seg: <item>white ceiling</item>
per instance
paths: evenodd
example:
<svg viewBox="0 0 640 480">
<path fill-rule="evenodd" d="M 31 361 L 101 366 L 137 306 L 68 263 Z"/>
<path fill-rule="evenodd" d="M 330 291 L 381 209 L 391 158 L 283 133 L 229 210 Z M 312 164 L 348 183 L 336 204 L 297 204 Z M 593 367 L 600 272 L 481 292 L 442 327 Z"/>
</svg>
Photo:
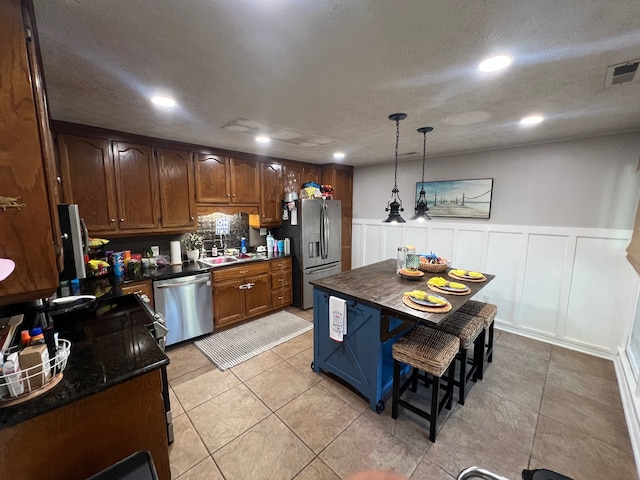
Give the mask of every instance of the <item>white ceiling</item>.
<svg viewBox="0 0 640 480">
<path fill-rule="evenodd" d="M 246 152 L 263 152 L 273 156 L 317 163 L 333 162 L 332 153 L 338 149 L 348 154 L 343 163 L 362 166 L 393 161 L 395 125 L 386 118 L 392 113 L 405 112 L 409 117 L 400 124 L 400 161 L 422 157 L 422 137 L 415 129 L 428 125 L 436 129 L 428 135 L 428 157 L 560 139 L 640 129 L 640 81 L 604 88 L 606 66 L 640 58 L 640 1 L 636 0 L 517 0 L 179 0 L 34 0 L 52 118 L 135 133 Z M 251 135 L 221 127 L 254 121 L 290 140 L 259 146 Z M 477 68 L 479 61 L 498 52 L 514 56 L 514 63 L 507 71 L 482 75 Z M 162 91 L 175 96 L 179 106 L 171 111 L 153 106 L 147 96 Z M 543 113 L 548 119 L 537 127 L 522 128 L 517 121 L 530 113 Z M 460 125 L 474 119 L 480 123 Z"/>
</svg>

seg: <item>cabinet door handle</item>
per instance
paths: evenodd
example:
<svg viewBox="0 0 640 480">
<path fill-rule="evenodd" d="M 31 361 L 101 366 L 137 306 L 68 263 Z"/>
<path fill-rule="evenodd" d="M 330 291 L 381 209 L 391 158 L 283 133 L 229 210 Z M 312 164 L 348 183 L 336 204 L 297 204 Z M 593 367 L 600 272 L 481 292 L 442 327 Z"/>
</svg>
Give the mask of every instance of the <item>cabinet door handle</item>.
<svg viewBox="0 0 640 480">
<path fill-rule="evenodd" d="M 283 296 L 279 296 L 278 299 L 281 300 L 283 299 Z"/>
<path fill-rule="evenodd" d="M 125 221 L 124 218 L 120 218 L 120 222 L 124 222 Z"/>
<path fill-rule="evenodd" d="M 241 289 L 247 289 L 249 288 L 248 284 L 241 284 L 243 285 L 239 285 L 238 288 Z"/>
<path fill-rule="evenodd" d="M 281 263 L 278 263 L 277 266 L 279 267 L 281 267 L 285 264 Z"/>
<path fill-rule="evenodd" d="M 236 194 L 232 194 L 233 197 L 236 197 Z"/>
<path fill-rule="evenodd" d="M 227 197 L 230 197 L 231 195 L 232 194 L 227 194 Z"/>
<path fill-rule="evenodd" d="M 247 289 L 250 289 L 256 284 L 252 283 L 247 283 L 249 284 L 245 284 L 247 285 Z"/>
<path fill-rule="evenodd" d="M 111 218 L 110 221 L 110 222 L 114 223 L 112 222 L 115 222 L 115 218 Z"/>
<path fill-rule="evenodd" d="M 265 218 L 265 216 L 267 215 L 263 214 L 262 217 Z"/>
<path fill-rule="evenodd" d="M 281 278 L 280 279 L 279 277 L 278 282 L 282 282 L 285 280 Z"/>
<path fill-rule="evenodd" d="M 196 218 L 193 216 L 190 217 L 192 221 L 193 220 Z"/>
<path fill-rule="evenodd" d="M 240 270 L 239 273 L 244 274 L 248 273 L 248 271 L 246 270 Z"/>
</svg>

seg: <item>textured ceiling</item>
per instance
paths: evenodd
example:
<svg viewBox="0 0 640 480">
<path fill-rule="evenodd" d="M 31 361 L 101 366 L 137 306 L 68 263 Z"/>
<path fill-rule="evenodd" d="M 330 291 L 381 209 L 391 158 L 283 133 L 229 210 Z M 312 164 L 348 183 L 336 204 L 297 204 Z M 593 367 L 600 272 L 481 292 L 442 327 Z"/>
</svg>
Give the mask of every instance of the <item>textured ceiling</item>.
<svg viewBox="0 0 640 480">
<path fill-rule="evenodd" d="M 332 153 L 338 149 L 348 154 L 344 162 L 355 166 L 392 162 L 396 127 L 387 117 L 390 113 L 405 112 L 409 117 L 400 124 L 400 160 L 422 158 L 422 137 L 415 130 L 428 124 L 436 129 L 428 137 L 428 157 L 560 139 L 640 129 L 640 81 L 604 88 L 606 66 L 640 58 L 640 0 L 485 1 L 451 0 L 98 0 L 34 0 L 52 118 L 176 140 L 317 163 L 333 162 Z M 273 141 L 266 147 L 256 144 L 252 135 L 224 127 L 249 120 L 296 141 Z M 482 75 L 476 68 L 481 59 L 497 53 L 508 53 L 516 59 L 508 71 Z M 153 106 L 147 96 L 162 91 L 175 96 L 179 106 L 170 111 Z M 521 128 L 518 119 L 530 113 L 543 113 L 548 120 L 537 127 Z"/>
</svg>

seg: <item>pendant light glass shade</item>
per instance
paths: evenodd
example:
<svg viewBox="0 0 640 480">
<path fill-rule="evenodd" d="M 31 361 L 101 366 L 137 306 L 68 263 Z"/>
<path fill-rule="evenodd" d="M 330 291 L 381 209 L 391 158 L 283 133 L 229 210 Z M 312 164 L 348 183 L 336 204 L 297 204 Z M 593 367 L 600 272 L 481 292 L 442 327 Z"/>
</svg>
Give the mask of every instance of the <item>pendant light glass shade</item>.
<svg viewBox="0 0 640 480">
<path fill-rule="evenodd" d="M 411 220 L 417 220 L 421 222 L 425 220 L 429 220 L 432 218 L 427 213 L 429 209 L 428 208 L 424 186 L 424 177 L 426 158 L 426 133 L 430 132 L 434 129 L 431 127 L 422 127 L 416 131 L 423 133 L 423 152 L 422 175 L 421 188 L 415 209 L 415 215 L 411 217 Z"/>
<path fill-rule="evenodd" d="M 390 215 L 382 222 L 391 223 L 406 223 L 399 212 L 405 211 L 402 205 L 402 201 L 399 196 L 399 191 L 397 185 L 398 148 L 399 138 L 399 122 L 405 119 L 407 115 L 403 113 L 397 113 L 389 116 L 389 119 L 396 122 L 396 132 L 395 155 L 394 184 L 391 197 L 385 210 Z"/>
</svg>

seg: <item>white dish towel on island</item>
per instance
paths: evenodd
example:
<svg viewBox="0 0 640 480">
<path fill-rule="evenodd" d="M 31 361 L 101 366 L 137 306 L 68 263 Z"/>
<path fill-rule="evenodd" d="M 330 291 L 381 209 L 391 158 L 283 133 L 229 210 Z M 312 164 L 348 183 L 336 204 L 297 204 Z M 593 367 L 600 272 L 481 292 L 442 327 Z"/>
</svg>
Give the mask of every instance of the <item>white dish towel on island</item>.
<svg viewBox="0 0 640 480">
<path fill-rule="evenodd" d="M 347 334 L 347 315 L 346 300 L 334 296 L 330 296 L 329 303 L 329 324 L 330 338 L 341 343 L 343 340 L 343 336 Z"/>
</svg>

